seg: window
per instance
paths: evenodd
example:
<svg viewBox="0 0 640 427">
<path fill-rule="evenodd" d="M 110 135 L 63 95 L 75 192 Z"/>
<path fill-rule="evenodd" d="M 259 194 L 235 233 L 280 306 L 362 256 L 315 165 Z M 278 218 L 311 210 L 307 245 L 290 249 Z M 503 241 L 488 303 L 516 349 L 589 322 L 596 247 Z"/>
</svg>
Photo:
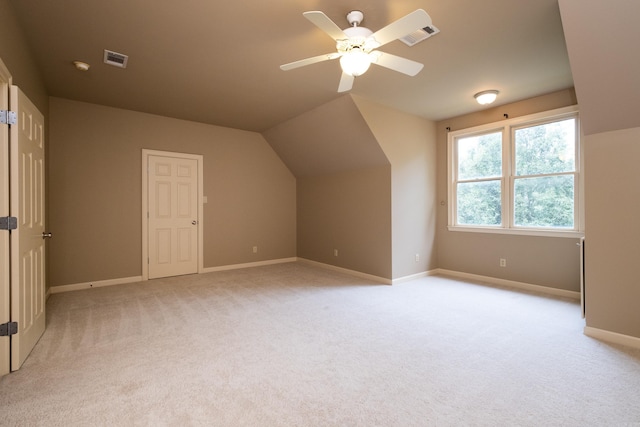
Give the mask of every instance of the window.
<svg viewBox="0 0 640 427">
<path fill-rule="evenodd" d="M 449 229 L 457 231 L 478 231 L 542 235 L 547 234 L 581 236 L 580 174 L 579 120 L 576 107 L 562 109 L 464 130 L 450 132 L 448 140 L 449 172 Z"/>
</svg>

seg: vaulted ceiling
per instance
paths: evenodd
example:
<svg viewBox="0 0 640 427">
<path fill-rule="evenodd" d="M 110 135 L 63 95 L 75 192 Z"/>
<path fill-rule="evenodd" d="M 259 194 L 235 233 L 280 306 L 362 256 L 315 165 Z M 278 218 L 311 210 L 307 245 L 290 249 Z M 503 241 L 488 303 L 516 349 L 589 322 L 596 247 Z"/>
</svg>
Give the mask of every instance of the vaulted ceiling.
<svg viewBox="0 0 640 427">
<path fill-rule="evenodd" d="M 321 10 L 343 29 L 349 26 L 344 16 L 351 10 L 364 11 L 364 26 L 375 31 L 419 8 L 428 12 L 440 33 L 412 47 L 397 41 L 385 45 L 381 50 L 426 64 L 424 69 L 414 78 L 375 65 L 356 81 L 351 93 L 391 107 L 433 120 L 440 120 L 480 109 L 472 97 L 474 93 L 488 89 L 500 90 L 499 105 L 573 86 L 557 0 L 514 1 L 510 0 L 353 0 L 346 2 L 323 0 L 276 1 L 238 0 L 227 2 L 198 0 L 168 1 L 114 0 L 11 0 L 44 77 L 49 95 L 252 131 L 264 131 L 341 96 L 337 91 L 341 70 L 336 59 L 285 72 L 278 66 L 292 61 L 335 51 L 335 41 L 302 16 L 303 11 Z M 129 55 L 128 68 L 120 69 L 103 63 L 104 48 Z M 87 61 L 92 67 L 86 72 L 76 71 L 73 60 Z"/>
<path fill-rule="evenodd" d="M 559 0 L 564 29 L 567 39 L 578 102 L 580 106 L 582 127 L 585 135 L 640 126 L 640 57 L 637 44 L 640 39 L 640 28 L 637 24 L 637 20 L 640 15 L 640 3 L 636 0 L 622 0 L 591 2 L 586 3 L 581 0 Z"/>
</svg>

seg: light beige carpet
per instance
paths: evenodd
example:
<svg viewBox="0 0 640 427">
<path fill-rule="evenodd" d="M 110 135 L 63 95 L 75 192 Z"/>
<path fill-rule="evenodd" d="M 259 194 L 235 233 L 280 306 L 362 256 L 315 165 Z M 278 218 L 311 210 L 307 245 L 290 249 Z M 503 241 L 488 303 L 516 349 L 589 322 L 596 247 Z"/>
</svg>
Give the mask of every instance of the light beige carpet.
<svg viewBox="0 0 640 427">
<path fill-rule="evenodd" d="M 442 277 L 429 277 L 394 286 L 379 285 L 355 277 L 299 263 L 263 267 L 159 280 L 52 295 L 48 303 L 48 329 L 21 370 L 0 379 L 0 424 L 12 426 L 56 425 L 73 426 L 178 426 L 199 425 L 222 426 L 607 426 L 640 425 L 640 352 L 609 345 L 585 336 L 577 302 L 462 282 Z"/>
</svg>

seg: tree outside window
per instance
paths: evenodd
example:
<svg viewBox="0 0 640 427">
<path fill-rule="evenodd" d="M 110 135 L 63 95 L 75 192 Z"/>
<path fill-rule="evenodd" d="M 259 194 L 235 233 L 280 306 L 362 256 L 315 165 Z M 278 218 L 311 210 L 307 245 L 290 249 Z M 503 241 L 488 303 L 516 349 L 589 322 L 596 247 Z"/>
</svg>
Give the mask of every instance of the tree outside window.
<svg viewBox="0 0 640 427">
<path fill-rule="evenodd" d="M 529 227 L 552 227 L 574 229 L 574 208 L 576 151 L 575 118 L 563 120 L 514 130 L 515 158 L 514 203 L 514 225 Z"/>
</svg>

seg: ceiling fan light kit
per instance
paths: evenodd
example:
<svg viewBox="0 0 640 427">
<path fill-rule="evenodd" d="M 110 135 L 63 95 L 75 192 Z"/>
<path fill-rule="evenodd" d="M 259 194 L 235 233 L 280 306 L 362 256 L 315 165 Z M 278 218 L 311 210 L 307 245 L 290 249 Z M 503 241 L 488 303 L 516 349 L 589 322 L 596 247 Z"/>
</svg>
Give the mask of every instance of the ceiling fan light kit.
<svg viewBox="0 0 640 427">
<path fill-rule="evenodd" d="M 365 73 L 369 68 L 372 61 L 370 55 L 366 53 L 357 47 L 344 54 L 340 58 L 340 64 L 343 72 L 351 76 L 356 77 Z"/>
<path fill-rule="evenodd" d="M 339 27 L 321 11 L 314 11 L 304 12 L 303 16 L 316 25 L 336 41 L 336 52 L 305 59 L 282 65 L 281 69 L 286 71 L 318 62 L 340 58 L 340 63 L 342 70 L 342 75 L 337 92 L 345 92 L 352 88 L 355 77 L 360 76 L 366 72 L 372 63 L 413 77 L 423 68 L 423 64 L 377 50 L 381 46 L 432 25 L 431 18 L 424 10 L 419 9 L 375 32 L 359 25 L 365 19 L 362 11 L 350 11 L 346 17 L 351 26 L 343 30 Z"/>
</svg>

